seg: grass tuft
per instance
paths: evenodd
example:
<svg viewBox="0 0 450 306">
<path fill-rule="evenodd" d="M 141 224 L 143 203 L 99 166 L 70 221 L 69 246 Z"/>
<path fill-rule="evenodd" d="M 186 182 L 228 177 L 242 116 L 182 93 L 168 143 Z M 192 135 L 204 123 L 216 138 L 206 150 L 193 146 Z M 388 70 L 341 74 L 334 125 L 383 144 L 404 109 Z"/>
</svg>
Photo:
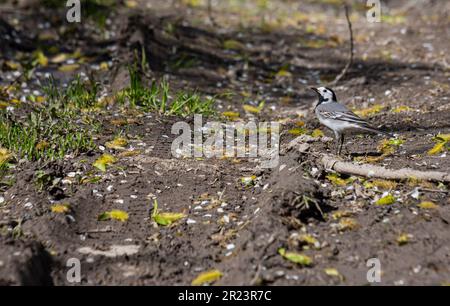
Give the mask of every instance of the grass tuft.
<svg viewBox="0 0 450 306">
<path fill-rule="evenodd" d="M 128 103 L 133 107 L 141 107 L 148 111 L 155 111 L 165 115 L 176 115 L 185 117 L 194 114 L 212 115 L 216 113 L 213 107 L 215 101 L 215 97 L 205 98 L 195 92 L 180 91 L 176 92 L 172 95 L 170 91 L 170 87 L 167 81 L 163 80 L 158 83 L 154 81 L 149 86 L 145 86 L 140 75 L 135 68 L 129 68 L 130 78 L 130 86 L 119 93 L 117 97 L 118 102 L 122 104 Z"/>
</svg>

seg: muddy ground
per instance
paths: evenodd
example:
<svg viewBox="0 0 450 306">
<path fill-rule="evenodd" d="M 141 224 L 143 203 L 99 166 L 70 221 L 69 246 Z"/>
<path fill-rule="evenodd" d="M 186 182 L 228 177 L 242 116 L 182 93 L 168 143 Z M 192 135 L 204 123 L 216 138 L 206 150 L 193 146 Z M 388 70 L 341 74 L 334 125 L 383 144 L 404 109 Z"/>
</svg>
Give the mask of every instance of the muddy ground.
<svg viewBox="0 0 450 306">
<path fill-rule="evenodd" d="M 239 113 L 238 120 L 279 121 L 282 125 L 280 163 L 274 169 L 260 169 L 259 159 L 215 158 L 176 158 L 171 155 L 172 125 L 179 121 L 194 122 L 191 115 L 186 118 L 136 110 L 113 102 L 93 115 L 101 126 L 91 133 L 96 147 L 86 152 L 78 152 L 59 159 L 30 161 L 16 156 L 2 177 L 0 212 L 0 284 L 13 285 L 33 284 L 68 285 L 66 261 L 77 257 L 81 263 L 81 285 L 188 285 L 202 272 L 217 269 L 223 274 L 214 285 L 368 285 L 366 260 L 377 257 L 381 264 L 381 285 L 440 285 L 450 283 L 450 201 L 448 184 L 416 181 L 389 182 L 342 176 L 337 180 L 319 163 L 318 154 L 335 151 L 331 133 L 319 125 L 312 111 L 317 98 L 308 88 L 330 82 L 344 67 L 348 57 L 348 27 L 340 1 L 215 1 L 211 20 L 203 1 L 156 1 L 127 1 L 104 10 L 105 16 L 84 16 L 80 24 L 67 24 L 64 8 L 53 8 L 38 1 L 0 1 L 0 85 L 21 84 L 16 91 L 5 97 L 5 109 L 20 117 L 29 112 L 30 94 L 46 97 L 41 88 L 51 73 L 62 87 L 79 73 L 101 83 L 103 97 L 111 97 L 129 84 L 128 66 L 145 55 L 148 64 L 140 71 L 146 80 L 166 78 L 173 89 L 199 92 L 205 96 L 216 96 L 215 108 L 221 121 L 226 121 L 225 111 Z M 367 23 L 365 1 L 354 1 L 351 10 L 356 57 L 349 71 L 334 88 L 340 101 L 353 109 L 366 111 L 366 118 L 376 126 L 397 134 L 402 143 L 384 155 L 380 144 L 384 137 L 375 135 L 354 136 L 347 139 L 342 160 L 379 164 L 393 169 L 405 168 L 450 172 L 448 144 L 435 154 L 428 154 L 438 141 L 433 136 L 450 133 L 449 2 L 429 1 L 384 1 L 381 23 Z M 25 63 L 41 47 L 49 57 L 78 50 L 84 57 L 66 70 L 60 67 L 74 62 L 54 61 L 46 65 L 37 65 L 28 78 L 24 77 Z M 156 225 L 151 216 L 155 198 L 161 211 L 185 213 L 185 217 L 169 226 Z M 320 128 L 326 135 L 311 138 L 307 146 L 288 148 L 289 143 L 301 133 L 309 133 Z M 91 165 L 106 151 L 120 159 L 103 173 Z M 279 254 L 279 248 L 309 256 L 313 262 L 307 266 L 291 262 Z M 99 214 L 118 208 L 130 214 L 126 223 L 116 220 L 98 221 Z M 121 132 L 128 140 L 125 150 L 128 154 L 103 146 Z M 395 197 L 395 203 L 376 206 L 376 201 L 388 193 Z M 257 106 L 262 100 L 266 103 L 259 113 L 244 111 L 243 104 Z M 50 209 L 55 204 L 70 204 L 69 212 L 57 213 Z M 50 179 L 41 185 L 36 173 L 45 173 Z M 250 184 L 243 184 L 242 177 L 253 177 Z"/>
</svg>

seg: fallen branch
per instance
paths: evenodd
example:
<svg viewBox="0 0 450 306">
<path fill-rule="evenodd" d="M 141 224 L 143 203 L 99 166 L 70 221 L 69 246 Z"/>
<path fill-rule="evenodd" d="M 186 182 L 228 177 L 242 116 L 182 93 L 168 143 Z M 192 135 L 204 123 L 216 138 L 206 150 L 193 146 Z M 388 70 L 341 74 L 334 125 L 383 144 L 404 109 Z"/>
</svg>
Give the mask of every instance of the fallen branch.
<svg viewBox="0 0 450 306">
<path fill-rule="evenodd" d="M 435 171 L 422 171 L 409 168 L 404 168 L 396 170 L 368 164 L 357 164 L 342 161 L 330 155 L 323 155 L 321 161 L 326 170 L 333 170 L 337 172 L 351 175 L 355 175 L 372 178 L 377 178 L 397 180 L 405 180 L 413 178 L 415 179 L 439 182 L 450 182 L 450 173 Z"/>
<path fill-rule="evenodd" d="M 350 52 L 349 59 L 347 63 L 339 75 L 337 75 L 335 79 L 329 84 L 331 85 L 336 85 L 339 81 L 339 80 L 343 78 L 351 66 L 353 62 L 354 52 L 354 43 L 352 25 L 351 21 L 350 21 L 348 4 L 344 5 L 345 10 L 345 14 L 348 26 L 350 37 Z"/>
</svg>

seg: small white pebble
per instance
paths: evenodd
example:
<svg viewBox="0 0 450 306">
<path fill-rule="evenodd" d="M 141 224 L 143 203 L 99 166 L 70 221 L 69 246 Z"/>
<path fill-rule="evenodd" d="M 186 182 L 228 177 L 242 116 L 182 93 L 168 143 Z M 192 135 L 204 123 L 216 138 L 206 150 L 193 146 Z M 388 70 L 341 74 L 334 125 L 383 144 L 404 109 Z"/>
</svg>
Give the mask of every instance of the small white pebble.
<svg viewBox="0 0 450 306">
<path fill-rule="evenodd" d="M 24 207 L 29 209 L 33 208 L 33 204 L 30 202 L 28 202 L 24 204 Z"/>
<path fill-rule="evenodd" d="M 231 244 L 233 243 L 229 244 L 226 246 L 227 251 L 228 250 L 233 250 L 235 248 L 235 244 Z"/>
<path fill-rule="evenodd" d="M 197 222 L 194 220 L 189 218 L 189 219 L 186 220 L 186 223 L 189 224 L 194 224 Z"/>
<path fill-rule="evenodd" d="M 419 199 L 420 195 L 419 189 L 417 186 L 411 194 L 411 197 L 417 200 Z"/>
<path fill-rule="evenodd" d="M 124 200 L 122 199 L 116 199 L 114 202 L 118 204 L 123 204 L 124 202 Z"/>
<path fill-rule="evenodd" d="M 70 172 L 67 174 L 67 178 L 68 177 L 72 178 L 76 176 L 76 172 Z"/>
<path fill-rule="evenodd" d="M 105 149 L 105 147 L 101 145 L 99 146 L 99 150 L 104 151 Z"/>
<path fill-rule="evenodd" d="M 225 223 L 229 223 L 230 221 L 230 219 L 228 215 L 225 215 L 223 216 L 223 220 Z"/>
</svg>

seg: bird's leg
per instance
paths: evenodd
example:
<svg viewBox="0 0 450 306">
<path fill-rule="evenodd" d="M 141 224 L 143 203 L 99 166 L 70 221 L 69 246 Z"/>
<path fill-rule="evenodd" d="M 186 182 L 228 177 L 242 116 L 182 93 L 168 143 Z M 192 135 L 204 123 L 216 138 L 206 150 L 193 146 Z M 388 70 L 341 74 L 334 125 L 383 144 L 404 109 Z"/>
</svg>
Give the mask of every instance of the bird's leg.
<svg viewBox="0 0 450 306">
<path fill-rule="evenodd" d="M 342 154 L 341 153 L 344 142 L 344 135 L 343 133 L 340 137 L 340 139 L 338 151 L 338 155 Z"/>
<path fill-rule="evenodd" d="M 340 155 L 340 149 L 341 137 L 341 133 L 340 133 L 336 131 L 335 132 L 335 136 L 336 146 L 336 150 L 335 154 L 338 155 Z"/>
</svg>

